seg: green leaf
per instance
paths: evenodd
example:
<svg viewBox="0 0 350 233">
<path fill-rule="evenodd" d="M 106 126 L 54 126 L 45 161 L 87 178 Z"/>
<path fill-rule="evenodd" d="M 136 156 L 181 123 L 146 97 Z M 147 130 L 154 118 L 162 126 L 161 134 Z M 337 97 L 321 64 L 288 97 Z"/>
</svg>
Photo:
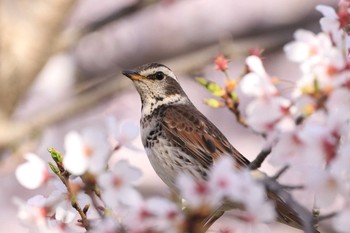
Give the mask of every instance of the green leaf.
<svg viewBox="0 0 350 233">
<path fill-rule="evenodd" d="M 197 77 L 195 80 L 200 84 L 205 87 L 208 85 L 209 81 L 206 79 L 201 77 Z"/>
<path fill-rule="evenodd" d="M 50 168 L 56 175 L 60 175 L 60 171 L 59 171 L 58 167 L 57 167 L 50 162 L 48 164 Z"/>
<path fill-rule="evenodd" d="M 217 84 L 213 82 L 212 82 L 208 83 L 208 84 L 206 88 L 215 96 L 219 96 L 219 97 L 225 94 L 225 91 Z"/>
<path fill-rule="evenodd" d="M 223 107 L 224 105 L 224 103 L 218 100 L 213 98 L 208 98 L 210 99 L 204 99 L 204 103 L 211 107 L 216 108 Z"/>
<path fill-rule="evenodd" d="M 53 148 L 49 148 L 48 151 L 51 155 L 52 159 L 57 163 L 61 162 L 63 161 L 63 157 L 60 152 L 59 152 Z"/>
</svg>

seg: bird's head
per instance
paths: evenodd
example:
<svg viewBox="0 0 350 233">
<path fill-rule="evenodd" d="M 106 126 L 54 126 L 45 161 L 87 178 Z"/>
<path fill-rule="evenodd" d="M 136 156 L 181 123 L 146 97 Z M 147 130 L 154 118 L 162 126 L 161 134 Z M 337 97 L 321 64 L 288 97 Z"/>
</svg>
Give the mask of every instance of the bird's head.
<svg viewBox="0 0 350 233">
<path fill-rule="evenodd" d="M 136 70 L 126 70 L 121 72 L 126 76 L 132 80 L 136 88 L 140 95 L 142 103 L 143 111 L 142 109 L 144 115 L 148 115 L 155 109 L 162 105 L 175 104 L 189 102 L 189 101 L 185 93 L 179 84 L 175 75 L 167 66 L 157 63 L 151 63 L 142 66 Z"/>
</svg>

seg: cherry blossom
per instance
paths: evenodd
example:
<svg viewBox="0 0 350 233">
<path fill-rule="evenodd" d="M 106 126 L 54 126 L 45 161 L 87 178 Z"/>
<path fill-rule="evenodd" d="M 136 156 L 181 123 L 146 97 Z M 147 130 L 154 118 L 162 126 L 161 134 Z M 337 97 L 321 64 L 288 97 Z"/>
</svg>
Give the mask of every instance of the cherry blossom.
<svg viewBox="0 0 350 233">
<path fill-rule="evenodd" d="M 345 233 L 349 231 L 350 227 L 350 220 L 349 222 L 350 216 L 350 205 L 348 202 L 347 206 L 334 217 L 333 222 L 333 226 L 336 231 L 341 233 Z"/>
<path fill-rule="evenodd" d="M 106 118 L 106 124 L 108 132 L 108 139 L 113 149 L 116 148 L 120 146 L 124 146 L 130 149 L 134 149 L 134 148 L 131 144 L 134 139 L 138 136 L 139 132 L 139 128 L 136 123 L 130 120 L 126 120 L 122 121 L 118 124 L 116 118 L 110 115 Z"/>
<path fill-rule="evenodd" d="M 336 198 L 339 193 L 341 185 L 340 181 L 330 170 L 326 170 L 319 167 L 317 168 L 309 167 L 306 169 L 304 169 L 305 179 L 307 187 L 312 190 L 315 194 L 315 205 L 320 208 L 329 206 L 334 202 Z"/>
<path fill-rule="evenodd" d="M 110 153 L 109 147 L 104 136 L 100 131 L 96 130 L 85 130 L 80 134 L 74 131 L 69 132 L 65 137 L 65 147 L 66 153 L 63 160 L 63 164 L 66 169 L 70 172 L 75 175 L 81 175 L 88 171 L 94 173 L 98 173 L 104 170 L 108 157 Z"/>
<path fill-rule="evenodd" d="M 89 232 L 96 233 L 118 233 L 121 227 L 118 221 L 112 217 L 106 217 L 100 221 L 96 221 L 91 231 Z"/>
<path fill-rule="evenodd" d="M 232 190 L 234 189 L 235 185 L 241 179 L 235 168 L 234 163 L 231 158 L 225 157 L 217 161 L 216 165 L 210 170 L 208 184 L 210 188 L 211 192 L 210 197 L 212 199 L 212 203 L 219 205 L 221 201 L 225 198 L 227 198 L 232 195 Z M 234 199 L 242 199 L 236 197 Z"/>
<path fill-rule="evenodd" d="M 259 97 L 276 95 L 278 92 L 275 86 L 274 86 L 270 77 L 266 72 L 263 66 L 262 62 L 260 58 L 254 55 L 250 56 L 246 59 L 246 63 L 250 71 L 250 72 L 243 77 L 240 83 L 240 87 L 243 93 L 249 96 Z"/>
<path fill-rule="evenodd" d="M 177 186 L 181 191 L 181 197 L 187 202 L 185 203 L 195 209 L 205 206 L 213 207 L 214 206 L 220 203 L 215 203 L 211 197 L 212 191 L 209 186 L 207 182 L 203 181 L 195 181 L 191 175 L 187 173 L 182 173 L 178 175 L 177 180 Z"/>
<path fill-rule="evenodd" d="M 249 126 L 253 129 L 258 132 L 265 133 L 271 132 L 272 130 L 277 129 L 290 130 L 294 128 L 294 124 L 292 120 L 286 118 L 289 118 L 289 113 L 290 101 L 282 97 L 277 96 L 269 98 L 258 98 L 249 103 L 246 109 L 247 118 L 247 122 Z"/>
<path fill-rule="evenodd" d="M 295 41 L 289 43 L 284 47 L 287 57 L 292 61 L 300 63 L 300 67 L 302 72 L 302 77 L 297 82 L 297 87 L 294 93 L 295 98 L 305 94 L 313 94 L 321 91 L 327 94 L 335 88 L 343 85 L 349 81 L 349 73 L 346 68 L 347 64 L 347 56 L 344 55 L 344 42 L 345 34 L 339 27 L 339 23 L 331 23 L 328 21 L 337 22 L 334 10 L 329 10 L 329 8 L 324 6 L 318 6 L 319 10 L 329 16 L 323 18 L 323 22 L 327 21 L 328 23 L 326 27 L 326 23 L 322 24 L 324 31 L 317 34 L 301 29 L 297 30 L 294 35 Z"/>
<path fill-rule="evenodd" d="M 32 153 L 28 153 L 23 156 L 28 161 L 18 166 L 15 173 L 16 177 L 20 184 L 29 189 L 35 189 L 39 187 L 43 184 L 48 181 L 49 177 L 49 174 L 48 167 L 45 162 L 36 155 Z"/>
<path fill-rule="evenodd" d="M 73 221 L 77 214 L 77 212 L 73 209 L 72 208 L 70 203 L 68 202 L 62 202 L 56 207 L 55 214 L 55 219 L 60 222 L 67 223 L 69 223 Z"/>
<path fill-rule="evenodd" d="M 71 193 L 68 193 L 67 189 L 62 183 L 58 181 L 54 183 L 56 189 L 48 196 L 47 201 L 51 205 L 52 210 L 55 214 L 54 220 L 60 223 L 68 224 L 66 223 L 72 223 L 77 215 L 77 211 L 72 207 L 71 200 L 73 198 L 83 207 L 88 204 L 91 205 L 90 199 L 85 193 L 72 191 Z M 77 187 L 81 187 L 83 184 L 80 178 L 76 178 L 69 181 L 70 188 Z M 90 210 L 88 214 L 93 214 Z"/>
<path fill-rule="evenodd" d="M 63 222 L 59 224 L 56 220 L 53 219 L 55 216 L 54 212 L 52 212 L 52 206 L 54 205 L 49 198 L 47 198 L 41 195 L 36 195 L 25 202 L 17 198 L 14 198 L 14 202 L 18 207 L 18 218 L 22 221 L 20 222 L 29 228 L 30 232 L 43 233 L 62 233 L 71 232 L 71 229 Z"/>
<path fill-rule="evenodd" d="M 264 222 L 272 222 L 275 218 L 274 205 L 268 201 L 266 201 L 266 193 L 263 185 L 254 178 L 248 169 L 239 169 L 235 168 L 232 158 L 223 156 L 223 158 L 219 159 L 211 170 L 208 175 L 208 181 L 195 181 L 189 174 L 183 174 L 178 177 L 178 186 L 181 192 L 181 196 L 185 199 L 186 203 L 190 208 L 194 209 L 206 206 L 214 209 L 220 206 L 224 203 L 228 204 L 229 201 L 232 206 L 244 206 L 245 211 L 237 211 L 237 218 L 247 219 L 246 224 L 260 227 L 260 224 Z M 255 210 L 259 207 L 259 211 Z"/>
<path fill-rule="evenodd" d="M 120 205 L 134 206 L 139 204 L 142 200 L 140 193 L 134 189 L 134 185 L 137 180 L 142 176 L 141 171 L 135 167 L 131 166 L 128 161 L 124 160 L 120 160 L 113 166 L 112 170 L 102 174 L 98 178 L 98 182 L 102 189 L 102 197 L 109 207 L 114 208 Z"/>
<path fill-rule="evenodd" d="M 303 127 L 299 127 L 296 131 L 286 133 L 280 136 L 279 140 L 273 150 L 269 159 L 270 163 L 277 166 L 291 165 L 296 167 L 299 166 L 303 167 L 308 165 L 315 166 L 321 166 L 328 162 L 334 155 L 334 147 L 337 145 L 332 130 L 329 130 L 325 125 L 314 122 L 313 123 L 311 118 Z"/>
<path fill-rule="evenodd" d="M 137 206 L 131 210 L 131 214 L 125 218 L 125 222 L 126 227 L 129 232 L 167 232 L 172 233 L 181 232 L 181 228 L 183 227 L 184 216 L 180 208 L 176 204 L 172 202 L 167 199 L 158 197 L 154 197 L 144 201 Z"/>
<path fill-rule="evenodd" d="M 17 215 L 21 222 L 29 227 L 44 227 L 46 224 L 46 218 L 48 214 L 49 210 L 50 209 L 47 209 L 45 205 L 46 201 L 45 197 L 41 195 L 37 195 L 27 200 L 29 201 L 25 202 L 17 198 L 14 198 L 14 202 L 18 207 L 18 211 Z"/>
<path fill-rule="evenodd" d="M 222 71 L 226 71 L 228 68 L 228 60 L 223 56 L 225 55 L 219 55 L 215 58 L 214 62 L 216 66 L 215 68 L 218 70 Z"/>
<path fill-rule="evenodd" d="M 350 93 L 348 89 L 343 88 L 339 88 L 332 92 L 327 101 L 325 105 L 326 105 L 330 119 L 333 120 L 332 125 L 333 129 L 337 127 L 337 125 L 342 128 L 343 124 L 347 124 L 347 123 L 350 118 Z"/>
<path fill-rule="evenodd" d="M 288 115 L 290 114 L 289 109 L 291 105 L 289 100 L 279 95 L 279 93 L 272 80 L 273 80 L 266 72 L 260 58 L 256 56 L 250 56 L 245 60 L 249 68 L 250 72 L 243 77 L 240 83 L 241 90 L 245 95 L 255 97 L 248 105 L 246 109 L 246 116 L 248 125 L 257 132 L 264 133 L 269 133 L 276 129 L 283 130 L 291 130 L 295 125 Z"/>
</svg>

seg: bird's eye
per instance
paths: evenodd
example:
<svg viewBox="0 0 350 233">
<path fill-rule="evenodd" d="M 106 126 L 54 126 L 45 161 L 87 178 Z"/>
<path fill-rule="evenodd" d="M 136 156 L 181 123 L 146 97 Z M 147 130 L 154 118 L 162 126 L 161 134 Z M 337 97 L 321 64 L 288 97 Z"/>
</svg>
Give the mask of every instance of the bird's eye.
<svg viewBox="0 0 350 233">
<path fill-rule="evenodd" d="M 165 76 L 162 72 L 159 72 L 155 73 L 154 77 L 155 75 L 155 79 L 159 80 L 163 80 Z"/>
</svg>

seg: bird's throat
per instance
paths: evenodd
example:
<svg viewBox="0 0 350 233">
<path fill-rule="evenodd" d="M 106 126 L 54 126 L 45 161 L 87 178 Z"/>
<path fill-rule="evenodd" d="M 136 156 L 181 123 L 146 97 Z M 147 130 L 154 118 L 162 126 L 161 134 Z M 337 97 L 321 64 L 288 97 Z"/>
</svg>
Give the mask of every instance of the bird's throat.
<svg viewBox="0 0 350 233">
<path fill-rule="evenodd" d="M 158 108 L 162 106 L 166 106 L 174 104 L 184 104 L 189 102 L 188 98 L 187 97 L 180 94 L 173 94 L 175 95 L 170 95 L 166 97 L 160 97 L 142 98 L 142 108 L 141 113 L 143 118 L 144 117 L 150 115 Z"/>
</svg>

